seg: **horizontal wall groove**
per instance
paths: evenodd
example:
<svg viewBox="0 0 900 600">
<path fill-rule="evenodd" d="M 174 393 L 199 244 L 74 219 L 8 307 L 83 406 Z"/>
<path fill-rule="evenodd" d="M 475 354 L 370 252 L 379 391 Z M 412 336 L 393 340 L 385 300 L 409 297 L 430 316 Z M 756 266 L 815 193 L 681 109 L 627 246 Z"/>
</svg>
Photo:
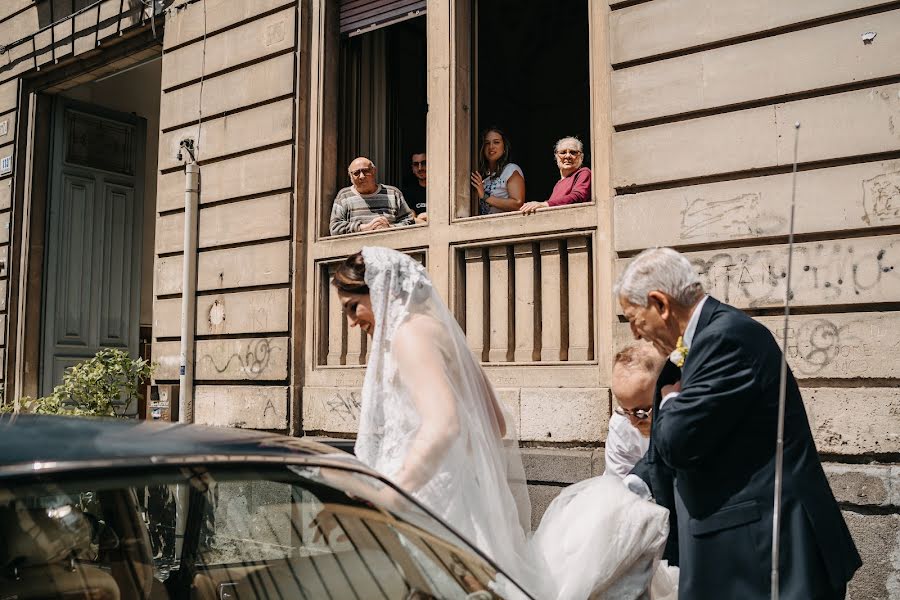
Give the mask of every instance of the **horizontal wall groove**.
<svg viewBox="0 0 900 600">
<path fill-rule="evenodd" d="M 12 13 L 0 20 L 0 28 L 9 21 L 29 10 L 37 9 L 37 0 L 33 0 L 31 4 L 20 9 Z"/>
<path fill-rule="evenodd" d="M 294 92 L 281 95 L 275 97 L 222 112 L 217 113 L 205 114 L 201 117 L 203 122 L 207 122 L 229 116 L 263 106 L 287 99 L 294 99 Z M 198 118 L 192 120 L 161 128 L 161 133 L 164 134 L 188 127 L 194 126 L 198 124 Z M 168 171 L 172 171 L 171 167 Z"/>
<path fill-rule="evenodd" d="M 792 172 L 793 164 L 787 164 L 756 169 L 728 172 L 712 175 L 673 180 L 655 182 L 648 184 L 637 184 L 625 187 L 614 188 L 617 196 L 624 196 L 643 192 L 677 188 L 709 183 L 747 179 L 771 175 L 787 174 Z M 894 160 L 900 158 L 900 148 L 886 152 L 853 156 L 800 163 L 797 167 L 798 171 L 805 171 L 832 167 L 887 160 Z"/>
<path fill-rule="evenodd" d="M 519 448 L 532 448 L 555 449 L 578 449 L 591 450 L 604 446 L 599 442 L 592 442 L 582 441 L 553 443 L 551 439 L 538 441 L 531 441 L 519 440 Z"/>
<path fill-rule="evenodd" d="M 195 297 L 212 296 L 224 294 L 241 292 L 264 291 L 278 290 L 287 288 L 290 289 L 290 285 L 286 283 L 269 284 L 239 287 L 218 288 L 210 290 L 203 290 L 196 293 Z M 163 294 L 154 295 L 156 300 L 161 300 L 180 299 L 183 295 L 179 292 Z"/>
<path fill-rule="evenodd" d="M 289 385 L 288 380 L 228 380 L 210 380 L 194 379 L 194 387 L 202 386 L 219 387 L 231 387 L 235 386 L 252 387 L 284 387 Z M 177 385 L 181 381 L 178 379 L 172 379 L 154 378 L 153 382 L 158 385 Z"/>
<path fill-rule="evenodd" d="M 562 489 L 569 486 L 569 483 L 563 483 L 554 481 L 550 481 L 535 479 L 528 479 L 527 482 L 528 485 L 539 485 L 548 487 L 552 487 Z"/>
<path fill-rule="evenodd" d="M 237 158 L 248 155 L 293 144 L 293 138 L 282 141 L 256 147 L 204 160 L 199 160 L 196 164 L 202 167 L 218 163 L 230 159 Z M 183 170 L 184 166 L 182 165 L 159 170 L 159 173 L 164 175 Z M 194 154 L 200 154 L 196 150 Z"/>
<path fill-rule="evenodd" d="M 856 455 L 836 454 L 824 452 L 819 452 L 821 463 L 833 463 L 857 465 L 868 465 L 875 466 L 881 463 L 889 467 L 891 463 L 900 463 L 900 453 L 873 453 L 862 455 Z"/>
<path fill-rule="evenodd" d="M 900 302 L 872 302 L 858 305 L 848 304 L 818 305 L 810 305 L 799 307 L 791 307 L 790 311 L 792 315 L 809 315 L 878 312 L 891 312 L 900 311 Z M 773 316 L 784 316 L 784 309 L 782 305 L 766 308 L 755 308 L 741 309 L 747 314 L 754 317 Z"/>
<path fill-rule="evenodd" d="M 894 506 L 885 506 L 861 505 L 843 502 L 838 502 L 841 510 L 858 514 L 864 516 L 893 515 L 900 514 L 900 507 Z"/>
<path fill-rule="evenodd" d="M 882 235 L 892 235 L 900 233 L 900 225 L 890 225 L 878 227 L 869 226 L 862 228 L 842 230 L 838 232 L 830 231 L 803 233 L 794 233 L 794 244 L 813 242 L 829 242 L 866 237 L 876 237 Z M 676 248 L 681 252 L 728 250 L 748 248 L 777 244 L 788 244 L 788 234 L 771 236 L 763 236 L 751 238 L 742 238 L 695 244 L 674 244 L 670 246 Z M 617 251 L 618 258 L 630 258 L 640 253 L 641 249 Z M 788 212 L 786 208 L 784 217 L 788 218 Z"/>
<path fill-rule="evenodd" d="M 194 379 L 194 387 L 203 386 L 219 387 L 221 386 L 268 387 L 284 387 L 289 384 L 289 379 L 275 380 L 248 380 L 244 379 L 226 380 L 214 380 Z"/>
<path fill-rule="evenodd" d="M 257 64 L 287 54 L 295 53 L 297 48 L 289 47 L 284 49 L 249 60 L 212 73 L 203 74 L 202 76 L 162 89 L 163 93 L 170 93 L 200 83 L 201 81 L 206 82 L 210 80 Z"/>
<path fill-rule="evenodd" d="M 792 306 L 790 310 L 791 315 L 809 315 L 871 313 L 895 312 L 900 310 L 900 302 L 888 302 L 886 303 L 871 303 L 855 305 L 842 304 L 828 305 Z M 784 317 L 784 306 L 774 306 L 766 308 L 742 308 L 742 312 L 752 317 Z M 617 323 L 622 324 L 628 324 L 627 319 L 621 314 L 617 314 Z M 900 387 L 900 380 L 892 380 L 894 387 Z M 843 381 L 840 379 L 829 378 L 828 382 Z M 819 386 L 820 387 L 840 387 L 833 385 Z M 870 380 L 854 379 L 854 381 L 862 381 L 866 382 Z M 851 387 L 866 387 L 866 385 L 855 385 Z"/>
<path fill-rule="evenodd" d="M 203 42 L 204 38 L 208 39 L 218 35 L 238 28 L 242 26 L 272 15 L 294 5 L 295 0 L 286 0 L 282 4 L 266 11 L 241 20 L 212 31 L 207 31 L 205 35 L 200 35 L 172 46 L 164 49 L 164 55 L 191 45 Z M 185 8 L 180 6 L 179 11 Z M 195 0 L 197 4 L 200 0 Z"/>
<path fill-rule="evenodd" d="M 810 378 L 797 381 L 801 389 L 812 388 L 841 388 L 854 389 L 877 388 L 897 388 L 900 384 L 900 380 L 893 378 L 870 378 L 866 379 L 860 378 Z"/>
<path fill-rule="evenodd" d="M 335 432 L 319 429 L 303 429 L 303 437 L 317 437 L 344 440 L 355 440 L 356 436 L 355 434 L 339 432 Z M 323 443 L 322 440 L 314 440 Z"/>
<path fill-rule="evenodd" d="M 257 239 L 240 242 L 203 247 L 198 249 L 198 256 L 209 252 L 256 246 L 285 241 L 291 241 L 292 237 L 290 234 L 268 238 Z M 182 256 L 184 254 L 183 250 L 165 252 L 156 254 L 156 257 L 160 259 Z"/>
<path fill-rule="evenodd" d="M 623 62 L 612 64 L 612 69 L 616 71 L 673 58 L 681 57 L 725 47 L 777 36 L 862 17 L 875 15 L 893 10 L 900 7 L 900 1 L 892 0 L 883 4 L 855 9 L 835 14 L 763 30 L 751 33 L 697 45 Z M 622 8 L 642 3 L 641 1 L 622 6 Z"/>
<path fill-rule="evenodd" d="M 280 188 L 273 190 L 251 194 L 203 203 L 197 206 L 201 212 L 205 209 L 217 207 L 224 205 L 239 203 L 244 201 L 267 197 L 286 193 L 293 194 L 294 187 L 288 188 Z M 186 212 L 184 206 L 158 212 L 158 216 L 163 217 Z"/>
<path fill-rule="evenodd" d="M 656 126 L 692 120 L 712 116 L 771 106 L 792 102 L 824 97 L 886 85 L 900 83 L 900 74 L 891 76 L 869 79 L 787 94 L 757 99 L 705 109 L 692 111 L 644 120 L 614 125 L 613 128 L 615 133 L 631 131 Z"/>
<path fill-rule="evenodd" d="M 636 5 L 648 3 L 654 0 L 624 0 L 626 1 L 614 3 L 610 5 L 610 10 L 613 11 L 619 10 L 631 7 Z"/>
<path fill-rule="evenodd" d="M 195 334 L 196 341 L 209 341 L 225 340 L 248 339 L 272 338 L 281 337 L 290 337 L 291 331 L 271 332 L 255 332 L 224 334 Z"/>
</svg>

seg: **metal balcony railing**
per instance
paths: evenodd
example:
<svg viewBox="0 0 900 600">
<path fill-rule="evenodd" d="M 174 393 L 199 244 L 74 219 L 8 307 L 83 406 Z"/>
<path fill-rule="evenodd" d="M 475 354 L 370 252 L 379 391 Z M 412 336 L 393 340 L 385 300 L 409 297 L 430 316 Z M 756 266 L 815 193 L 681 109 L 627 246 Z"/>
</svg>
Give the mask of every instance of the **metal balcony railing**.
<svg viewBox="0 0 900 600">
<path fill-rule="evenodd" d="M 76 38 L 94 34 L 94 47 L 100 45 L 101 23 L 105 28 L 114 20 L 116 24 L 114 35 L 119 36 L 123 33 L 123 19 L 133 15 L 139 15 L 142 23 L 148 18 L 155 28 L 155 17 L 163 12 L 175 0 L 118 0 L 119 8 L 114 17 L 101 20 L 101 10 L 103 5 L 117 0 L 97 0 L 77 9 L 76 0 L 71 0 L 71 9 L 62 16 L 54 14 L 56 2 L 52 0 L 39 0 L 38 7 L 45 1 L 49 12 L 49 22 L 35 31 L 5 45 L 0 45 L 0 55 L 8 54 L 17 47 L 30 44 L 35 68 L 41 69 L 36 58 L 49 49 L 45 47 L 38 48 L 36 40 L 43 34 L 49 33 L 51 59 L 53 63 L 58 62 L 57 54 L 69 54 L 58 50 L 57 33 L 69 23 L 70 35 L 66 45 L 71 45 L 71 53 L 75 54 Z M 76 30 L 76 19 L 92 13 L 97 16 L 93 26 Z"/>
</svg>

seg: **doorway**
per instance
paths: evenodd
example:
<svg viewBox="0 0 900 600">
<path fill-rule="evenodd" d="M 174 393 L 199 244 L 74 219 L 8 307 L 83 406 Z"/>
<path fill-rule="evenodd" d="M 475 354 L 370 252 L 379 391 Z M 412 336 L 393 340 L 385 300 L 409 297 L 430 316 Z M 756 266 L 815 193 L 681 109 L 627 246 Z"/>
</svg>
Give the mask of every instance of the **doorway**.
<svg viewBox="0 0 900 600">
<path fill-rule="evenodd" d="M 142 227 L 144 176 L 144 158 L 147 125 L 144 118 L 57 96 L 53 108 L 46 230 L 40 382 L 40 394 L 46 395 L 60 382 L 66 369 L 94 355 L 102 348 L 121 348 L 133 356 L 138 355 L 140 312 Z"/>
</svg>

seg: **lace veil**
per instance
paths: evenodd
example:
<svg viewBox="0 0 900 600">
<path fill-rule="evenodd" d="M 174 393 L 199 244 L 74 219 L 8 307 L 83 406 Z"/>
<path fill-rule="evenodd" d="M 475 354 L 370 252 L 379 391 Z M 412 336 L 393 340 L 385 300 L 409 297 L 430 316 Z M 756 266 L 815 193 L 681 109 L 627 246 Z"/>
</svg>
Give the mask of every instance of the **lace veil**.
<svg viewBox="0 0 900 600">
<path fill-rule="evenodd" d="M 445 382 L 451 389 L 459 422 L 459 437 L 443 456 L 426 466 L 432 479 L 416 495 L 448 520 L 450 524 L 486 552 L 502 567 L 535 592 L 539 592 L 541 568 L 538 557 L 526 542 L 531 524 L 530 505 L 513 416 L 498 402 L 504 412 L 506 435 L 502 438 L 492 402 L 496 395 L 467 345 L 464 333 L 434 288 L 423 266 L 403 253 L 381 247 L 367 247 L 362 250 L 375 321 L 363 389 L 356 453 L 360 460 L 391 475 L 390 457 L 406 459 L 403 454 L 408 447 L 400 422 L 413 423 L 408 432 L 411 438 L 415 436 L 415 406 L 408 400 L 410 392 L 403 385 L 403 365 L 396 365 L 392 350 L 392 342 L 399 329 L 414 319 L 431 319 L 429 330 L 438 332 L 427 342 L 437 345 L 443 357 Z"/>
</svg>

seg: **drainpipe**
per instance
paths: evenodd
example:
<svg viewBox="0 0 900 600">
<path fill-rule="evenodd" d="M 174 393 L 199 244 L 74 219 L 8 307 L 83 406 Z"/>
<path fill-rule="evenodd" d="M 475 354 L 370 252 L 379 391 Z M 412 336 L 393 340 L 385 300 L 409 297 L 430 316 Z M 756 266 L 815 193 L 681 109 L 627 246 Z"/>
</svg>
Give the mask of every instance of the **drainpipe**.
<svg viewBox="0 0 900 600">
<path fill-rule="evenodd" d="M 185 164 L 185 203 L 181 324 L 178 423 L 193 423 L 194 338 L 195 332 L 197 245 L 198 227 L 199 170 L 194 153 L 194 141 L 188 138 L 181 141 L 178 159 L 183 160 L 183 149 L 189 154 Z M 175 556 L 181 557 L 186 527 L 186 518 L 189 499 L 189 490 L 187 485 L 179 483 L 176 487 L 176 525 Z"/>
<path fill-rule="evenodd" d="M 194 419 L 193 402 L 195 316 L 196 304 L 196 284 L 199 186 L 199 167 L 196 163 L 194 153 L 194 143 L 192 139 L 181 140 L 180 146 L 190 155 L 185 165 L 185 199 L 183 273 L 182 289 L 179 397 L 179 423 L 192 423 Z"/>
</svg>

